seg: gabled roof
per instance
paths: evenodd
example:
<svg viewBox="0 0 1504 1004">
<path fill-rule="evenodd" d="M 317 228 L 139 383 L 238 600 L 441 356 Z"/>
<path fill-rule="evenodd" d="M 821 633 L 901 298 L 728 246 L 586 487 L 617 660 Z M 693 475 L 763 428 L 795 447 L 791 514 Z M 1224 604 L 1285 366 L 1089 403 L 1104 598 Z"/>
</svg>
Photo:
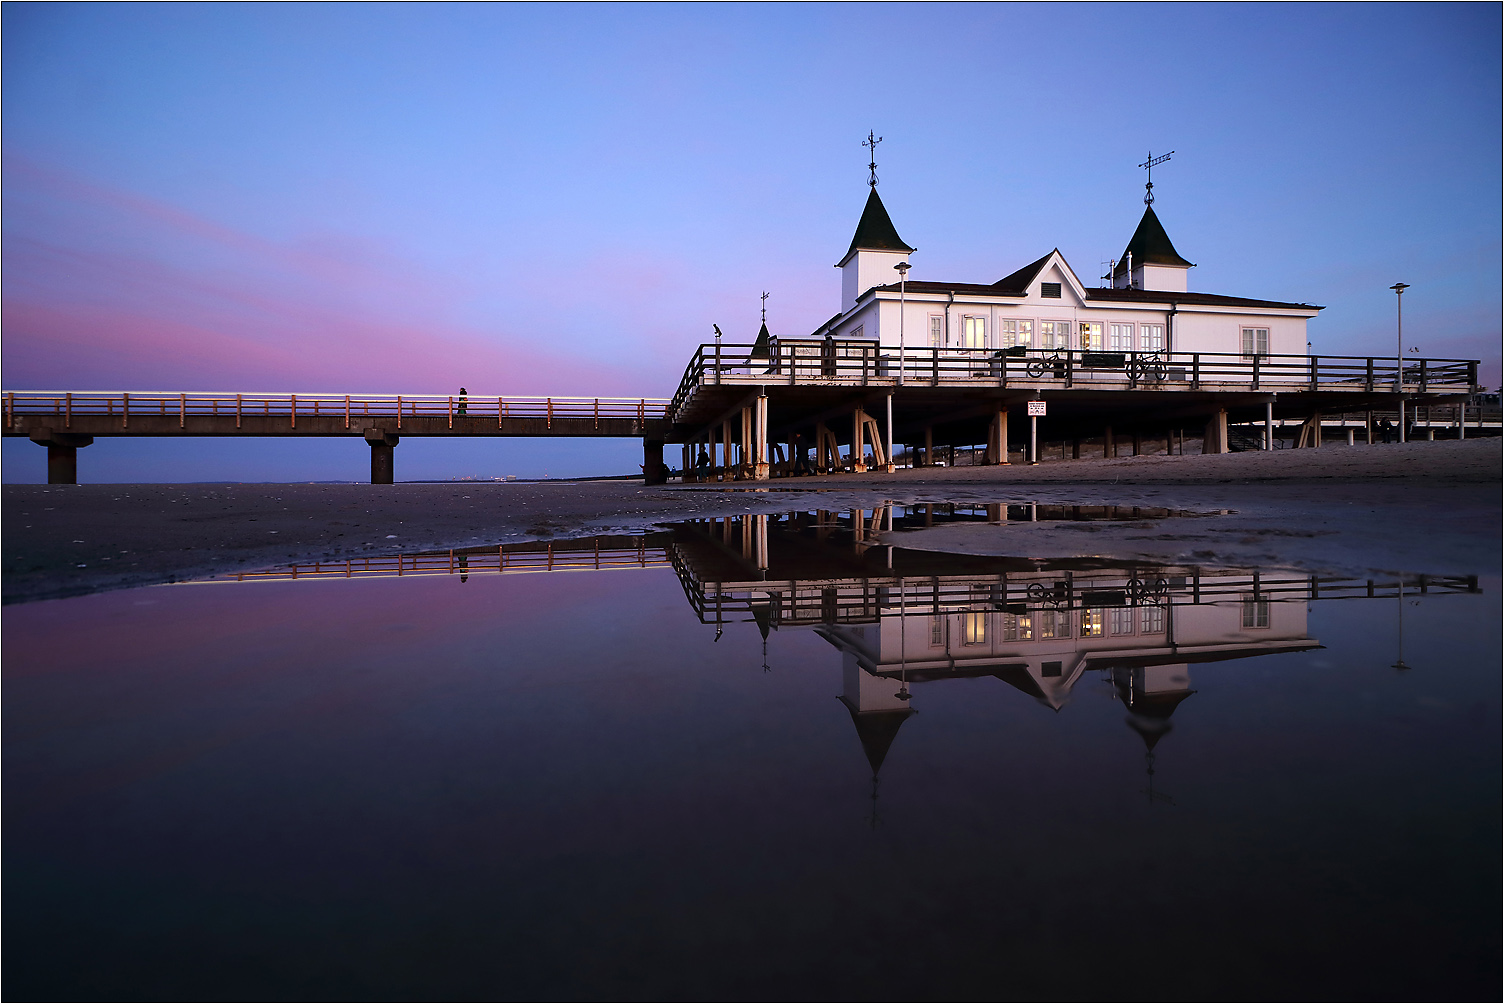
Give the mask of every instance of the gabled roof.
<svg viewBox="0 0 1504 1004">
<path fill-rule="evenodd" d="M 843 264 L 856 250 L 871 250 L 910 253 L 916 250 L 904 243 L 897 233 L 893 223 L 874 186 L 870 191 L 869 196 L 847 254 L 842 259 Z"/>
<path fill-rule="evenodd" d="M 1325 308 L 1319 305 L 1266 300 L 1205 293 L 1097 287 L 1086 287 L 1084 291 L 1087 302 L 1107 302 L 1155 304 L 1174 304 L 1182 306 L 1219 306 L 1256 309 L 1267 308 L 1317 311 Z M 1004 288 L 999 284 L 953 283 L 931 281 L 909 280 L 905 286 L 909 294 L 953 294 L 983 297 L 1009 297 L 1022 298 L 1028 295 L 1027 289 L 1017 290 Z M 874 288 L 885 292 L 898 293 L 899 283 L 891 283 Z M 1017 276 L 1029 273 L 1027 268 L 1013 274 Z M 1037 270 L 1025 280 L 1031 281 Z M 1012 281 L 1014 276 L 1008 276 L 1006 281 Z"/>
<path fill-rule="evenodd" d="M 1217 294 L 1124 288 L 1109 288 L 1095 287 L 1086 289 L 1087 299 L 1094 301 L 1106 301 L 1154 303 L 1174 303 L 1178 305 L 1195 305 L 1313 310 L 1321 310 L 1325 307 L 1306 303 L 1296 303 L 1229 296 Z"/>
<path fill-rule="evenodd" d="M 1035 276 L 1040 272 L 1051 257 L 1059 249 L 1054 249 L 1039 259 L 992 284 L 1000 293 L 1025 295 Z"/>
<path fill-rule="evenodd" d="M 764 321 L 759 331 L 750 354 L 751 358 L 770 358 L 771 344 L 771 335 Z"/>
<path fill-rule="evenodd" d="M 1195 266 L 1178 254 L 1151 206 L 1146 206 L 1145 213 L 1114 270 L 1114 276 L 1127 268 L 1127 261 L 1130 254 L 1135 265 L 1147 264 L 1176 266 L 1189 268 Z"/>
</svg>

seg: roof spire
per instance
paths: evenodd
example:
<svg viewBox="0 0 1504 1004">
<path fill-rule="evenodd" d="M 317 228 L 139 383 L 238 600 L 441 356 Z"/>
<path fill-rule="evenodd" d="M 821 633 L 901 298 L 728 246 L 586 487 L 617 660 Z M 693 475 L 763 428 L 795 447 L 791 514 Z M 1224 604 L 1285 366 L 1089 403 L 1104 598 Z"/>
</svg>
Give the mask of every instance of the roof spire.
<svg viewBox="0 0 1504 1004">
<path fill-rule="evenodd" d="M 1152 178 L 1152 167 L 1169 160 L 1175 151 L 1167 153 L 1156 158 L 1149 152 L 1145 162 L 1137 166 L 1148 171 L 1144 201 L 1146 206 L 1152 206 L 1154 200 Z"/>
<path fill-rule="evenodd" d="M 868 185 L 875 189 L 878 183 L 878 177 L 876 172 L 875 153 L 877 144 L 883 141 L 883 137 L 876 137 L 874 131 L 869 130 L 869 136 L 861 145 L 870 148 L 869 175 Z"/>
<path fill-rule="evenodd" d="M 768 291 L 763 291 L 760 298 L 762 302 L 761 313 L 761 320 L 764 327 L 766 323 L 766 301 L 770 295 Z"/>
</svg>

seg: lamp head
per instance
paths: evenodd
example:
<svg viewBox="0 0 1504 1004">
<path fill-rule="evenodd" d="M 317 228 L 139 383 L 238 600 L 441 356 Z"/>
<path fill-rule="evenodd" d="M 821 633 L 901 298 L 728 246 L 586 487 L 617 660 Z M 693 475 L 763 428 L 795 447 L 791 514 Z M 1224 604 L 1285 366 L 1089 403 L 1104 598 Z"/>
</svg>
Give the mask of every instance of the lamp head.
<svg viewBox="0 0 1504 1004">
<path fill-rule="evenodd" d="M 1389 287 L 1391 289 L 1397 293 L 1397 295 L 1401 295 L 1406 288 L 1409 288 L 1409 284 L 1401 282 Z"/>
<path fill-rule="evenodd" d="M 901 278 L 906 278 L 907 273 L 911 267 L 910 263 L 906 262 L 901 262 L 893 266 L 896 270 L 900 272 Z"/>
</svg>

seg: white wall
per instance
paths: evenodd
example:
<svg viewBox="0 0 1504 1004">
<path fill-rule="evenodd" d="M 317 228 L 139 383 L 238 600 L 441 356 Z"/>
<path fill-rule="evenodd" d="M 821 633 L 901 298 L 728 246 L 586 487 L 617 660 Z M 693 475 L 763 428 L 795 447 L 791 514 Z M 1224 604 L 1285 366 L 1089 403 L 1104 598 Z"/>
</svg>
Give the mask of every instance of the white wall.
<svg viewBox="0 0 1504 1004">
<path fill-rule="evenodd" d="M 840 310 L 844 312 L 852 309 L 861 294 L 872 287 L 897 282 L 900 276 L 893 266 L 908 259 L 908 253 L 858 250 L 842 265 L 842 290 Z"/>
</svg>

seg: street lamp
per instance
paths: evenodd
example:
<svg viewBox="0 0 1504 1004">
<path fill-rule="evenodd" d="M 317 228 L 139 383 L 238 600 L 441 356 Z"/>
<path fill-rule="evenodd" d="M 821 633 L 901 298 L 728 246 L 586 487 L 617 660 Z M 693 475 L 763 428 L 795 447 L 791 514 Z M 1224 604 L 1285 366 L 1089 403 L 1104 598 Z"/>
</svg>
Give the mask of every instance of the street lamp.
<svg viewBox="0 0 1504 1004">
<path fill-rule="evenodd" d="M 905 350 L 906 277 L 911 265 L 906 261 L 898 263 L 893 267 L 900 272 L 900 350 L 898 384 L 902 385 L 904 380 Z"/>
<path fill-rule="evenodd" d="M 1401 282 L 1390 287 L 1397 295 L 1397 345 L 1395 391 L 1398 397 L 1399 443 L 1406 442 L 1403 390 L 1402 303 L 1402 296 L 1405 289 L 1409 288 L 1409 284 Z"/>
</svg>

